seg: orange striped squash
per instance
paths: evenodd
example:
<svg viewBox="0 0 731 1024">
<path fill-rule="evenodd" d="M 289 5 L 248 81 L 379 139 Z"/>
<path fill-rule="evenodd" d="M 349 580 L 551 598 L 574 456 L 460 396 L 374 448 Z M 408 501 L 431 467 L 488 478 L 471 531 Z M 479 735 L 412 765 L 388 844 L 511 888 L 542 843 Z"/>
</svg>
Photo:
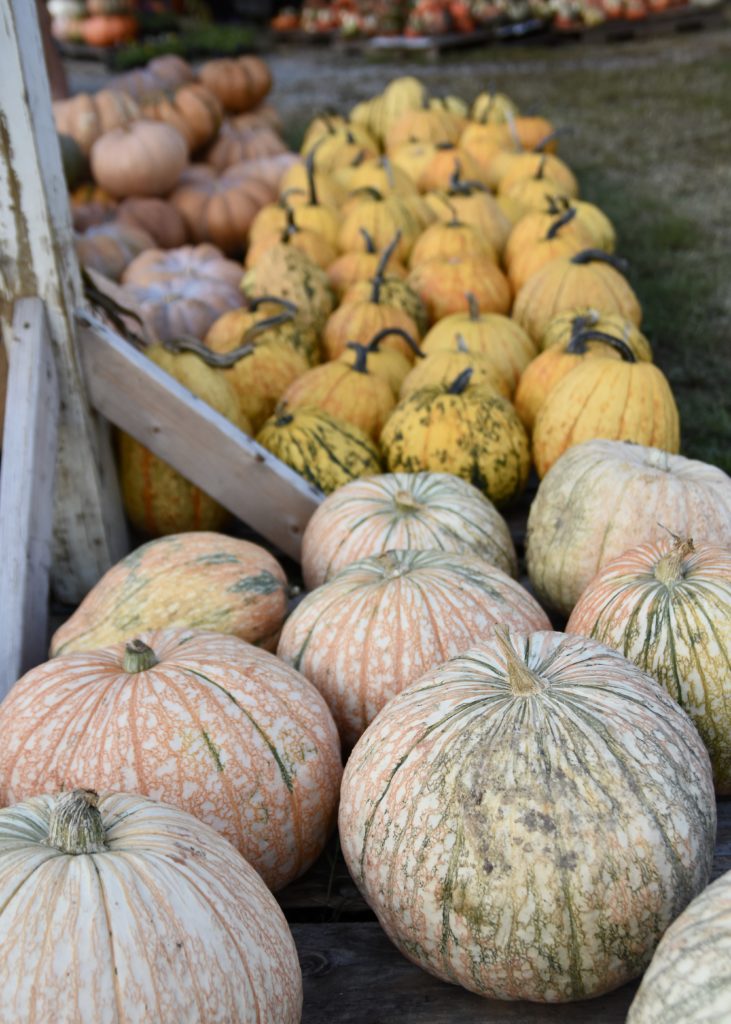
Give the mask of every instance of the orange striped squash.
<svg viewBox="0 0 731 1024">
<path fill-rule="evenodd" d="M 567 632 L 585 635 L 620 651 L 641 668 L 652 674 L 690 715 L 708 749 L 714 769 L 716 792 L 731 796 L 731 549 L 706 545 L 695 547 L 691 539 L 667 538 L 657 543 L 632 548 L 604 566 L 583 592 L 568 621 Z"/>
<path fill-rule="evenodd" d="M 228 633 L 268 650 L 275 649 L 287 608 L 287 581 L 284 571 L 275 558 L 263 548 L 250 542 L 220 534 L 202 531 L 168 536 L 141 546 L 110 569 L 91 590 L 70 618 L 57 629 L 51 641 L 51 656 L 100 647 L 127 639 L 140 630 L 185 627 Z"/>
<path fill-rule="evenodd" d="M 41 795 L 0 811 L 0 887 L 14 898 L 3 900 L 0 922 L 4 945 L 0 991 L 0 1019 L 18 1024 L 111 1024 L 154 1019 L 155 1024 L 181 1024 L 185 1021 L 225 1021 L 235 1024 L 298 1024 L 301 1016 L 302 980 L 295 946 L 281 908 L 251 866 L 212 829 L 180 810 L 134 795 L 76 790 L 59 796 Z"/>
<path fill-rule="evenodd" d="M 302 540 L 302 568 L 305 585 L 310 590 L 319 586 L 350 563 L 394 549 L 423 550 L 432 549 L 463 554 L 470 553 L 513 576 L 517 576 L 517 558 L 508 526 L 491 502 L 472 484 L 449 473 L 424 472 L 383 474 L 347 483 L 325 499 L 308 522 Z"/>
<path fill-rule="evenodd" d="M 531 635 L 487 638 L 444 665 L 435 668 L 391 701 L 363 736 L 349 758 L 341 789 L 340 840 L 349 870 L 391 940 L 406 957 L 438 977 L 490 998 L 556 1003 L 589 998 L 610 991 L 640 974 L 667 926 L 709 880 L 715 840 L 716 811 L 708 756 L 690 720 L 653 680 L 617 653 L 587 639 L 540 631 Z"/>
<path fill-rule="evenodd" d="M 345 746 L 352 745 L 389 699 L 433 667 L 465 649 L 503 623 L 518 631 L 549 627 L 549 621 L 537 602 L 506 574 L 473 555 L 433 550 L 390 550 L 385 553 L 350 564 L 305 598 L 285 623 L 277 655 L 303 673 L 319 689 L 332 711 Z"/>
<path fill-rule="evenodd" d="M 60 656 L 27 672 L 15 685 L 0 706 L 0 795 L 3 805 L 27 798 L 33 794 L 88 785 L 100 791 L 122 787 L 180 807 L 216 829 L 236 846 L 272 889 L 280 888 L 306 870 L 321 853 L 334 821 L 342 768 L 337 733 L 324 701 L 307 680 L 271 655 L 232 636 L 186 630 L 162 630 L 142 634 L 134 640 L 91 651 Z"/>
</svg>

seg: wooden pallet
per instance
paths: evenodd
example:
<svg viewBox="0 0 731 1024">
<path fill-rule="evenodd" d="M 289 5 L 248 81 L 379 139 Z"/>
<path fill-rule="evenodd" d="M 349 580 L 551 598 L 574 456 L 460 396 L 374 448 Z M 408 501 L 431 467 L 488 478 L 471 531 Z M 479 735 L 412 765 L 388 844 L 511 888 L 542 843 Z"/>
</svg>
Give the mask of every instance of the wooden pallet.
<svg viewBox="0 0 731 1024">
<path fill-rule="evenodd" d="M 588 1002 L 547 1006 L 522 1002 L 508 1003 L 484 999 L 436 979 L 405 959 L 387 939 L 350 877 L 335 840 L 309 873 L 278 894 L 278 899 L 293 930 L 303 972 L 305 997 L 302 1024 L 456 1024 L 486 1024 L 575 1024 L 623 1024 L 638 983 L 631 983 L 608 995 Z M 718 801 L 719 825 L 713 879 L 731 869 L 731 798 Z"/>
</svg>

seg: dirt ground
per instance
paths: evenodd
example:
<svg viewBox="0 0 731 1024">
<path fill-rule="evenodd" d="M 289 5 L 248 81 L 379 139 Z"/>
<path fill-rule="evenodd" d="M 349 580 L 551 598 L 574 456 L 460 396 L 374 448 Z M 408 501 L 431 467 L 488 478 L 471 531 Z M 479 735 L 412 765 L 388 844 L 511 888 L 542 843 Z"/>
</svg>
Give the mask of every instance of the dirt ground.
<svg viewBox="0 0 731 1024">
<path fill-rule="evenodd" d="M 541 113 L 568 131 L 561 141 L 561 154 L 578 174 L 584 197 L 601 205 L 615 223 L 620 237 L 619 252 L 631 262 L 629 275 L 645 308 L 644 326 L 653 343 L 658 363 L 669 377 L 680 406 L 684 454 L 731 468 L 731 111 L 731 23 L 722 28 L 605 45 L 568 43 L 555 47 L 503 44 L 443 57 L 438 61 L 358 58 L 322 48 L 278 50 L 268 56 L 276 83 L 272 99 L 284 117 L 290 144 L 297 145 L 306 122 L 323 106 L 344 110 L 381 89 L 390 78 L 403 73 L 417 73 L 435 94 L 456 93 L 470 99 L 484 87 L 508 92 L 526 113 Z M 104 73 L 98 67 L 78 63 L 68 66 L 75 89 L 101 86 Z"/>
</svg>

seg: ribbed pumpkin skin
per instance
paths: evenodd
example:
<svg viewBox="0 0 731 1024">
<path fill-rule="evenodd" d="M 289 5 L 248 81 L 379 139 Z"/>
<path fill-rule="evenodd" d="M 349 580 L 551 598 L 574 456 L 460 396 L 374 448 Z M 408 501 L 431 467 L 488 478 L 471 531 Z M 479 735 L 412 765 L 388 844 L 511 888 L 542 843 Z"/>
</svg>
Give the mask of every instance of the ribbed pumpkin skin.
<svg viewBox="0 0 731 1024">
<path fill-rule="evenodd" d="M 529 512 L 527 539 L 527 565 L 531 582 L 541 602 L 568 615 L 587 585 L 603 565 L 632 547 L 666 538 L 668 530 L 679 536 L 692 536 L 696 542 L 731 547 L 731 479 L 719 468 L 649 447 L 615 441 L 595 440 L 570 448 L 544 476 Z"/>
<path fill-rule="evenodd" d="M 309 370 L 291 383 L 282 397 L 282 406 L 290 410 L 305 406 L 317 406 L 336 418 L 354 425 L 359 428 L 376 442 L 384 425 L 396 403 L 396 398 L 388 382 L 370 371 L 368 365 L 364 371 L 353 369 L 340 360 L 335 360 Z"/>
<path fill-rule="evenodd" d="M 671 925 L 663 937 L 647 970 L 629 1011 L 626 1024 L 720 1024 L 728 1019 L 731 1006 L 731 974 L 728 967 L 731 956 L 731 872 L 727 872 L 699 895 Z"/>
<path fill-rule="evenodd" d="M 507 524 L 487 498 L 468 482 L 450 473 L 384 473 L 347 484 L 325 499 L 308 522 L 302 540 L 302 568 L 305 585 L 309 591 L 320 585 L 351 563 L 392 550 L 437 550 L 463 554 L 470 553 L 513 576 L 517 575 L 517 557 Z"/>
<path fill-rule="evenodd" d="M 271 655 L 232 636 L 186 630 L 162 630 L 138 635 L 156 654 L 160 664 L 134 675 L 123 668 L 124 644 L 61 656 L 33 669 L 18 681 L 0 706 L 0 792 L 4 805 L 38 793 L 88 785 L 100 791 L 116 786 L 173 804 L 209 824 L 234 844 L 272 889 L 280 888 L 306 870 L 322 851 L 334 819 L 341 773 L 340 751 L 336 728 L 322 699 L 308 681 Z"/>
<path fill-rule="evenodd" d="M 396 697 L 366 732 L 350 756 L 341 789 L 340 838 L 349 871 L 401 953 L 440 978 L 493 998 L 561 1002 L 601 995 L 640 974 L 666 926 L 706 884 L 711 871 L 717 817 L 707 753 L 688 718 L 656 683 L 617 654 L 589 640 L 541 631 L 528 637 L 512 636 L 509 643 L 537 678 L 537 692 L 526 694 L 512 683 L 501 640 L 486 640 L 434 670 Z"/>
<path fill-rule="evenodd" d="M 251 300 L 263 295 L 272 295 L 291 301 L 314 323 L 321 326 L 335 307 L 335 298 L 325 271 L 318 267 L 303 252 L 283 244 L 279 244 L 268 249 L 256 266 L 245 273 L 241 283 L 242 292 Z"/>
<path fill-rule="evenodd" d="M 539 477 L 543 477 L 560 456 L 572 446 L 597 438 L 632 442 L 677 453 L 680 447 L 680 426 L 678 409 L 668 382 L 661 370 L 652 363 L 631 363 L 616 360 L 593 359 L 583 361 L 550 389 L 536 416 L 533 431 L 533 460 Z"/>
<path fill-rule="evenodd" d="M 90 650 L 128 639 L 141 630 L 174 627 L 209 629 L 231 634 L 271 651 L 275 649 L 287 605 L 287 580 L 281 566 L 269 552 L 255 544 L 220 534 L 201 531 L 168 536 L 141 546 L 109 570 L 92 589 L 74 613 L 53 635 L 50 650 L 51 656 L 77 651 Z"/>
<path fill-rule="evenodd" d="M 0 936 L 4 949 L 0 974 L 0 1019 L 18 1024 L 143 1024 L 198 1024 L 222 1020 L 234 1024 L 299 1024 L 302 1004 L 301 975 L 294 943 L 282 911 L 253 869 L 214 831 L 184 812 L 135 795 L 108 793 L 98 800 L 109 848 L 98 854 L 73 856 L 45 844 L 54 796 L 39 796 L 0 811 L 0 888 L 14 897 L 3 901 Z"/>
<path fill-rule="evenodd" d="M 573 331 L 576 317 L 583 317 L 587 322 L 587 327 L 618 337 L 628 345 L 638 360 L 652 362 L 653 354 L 649 341 L 633 322 L 620 314 L 609 313 L 584 306 L 577 306 L 563 311 L 550 321 L 540 341 L 541 351 L 560 344 L 565 346 L 570 341 Z"/>
<path fill-rule="evenodd" d="M 404 398 L 423 387 L 447 386 L 468 368 L 472 370 L 471 383 L 493 389 L 495 393 L 510 400 L 512 393 L 512 389 L 506 380 L 495 368 L 489 356 L 477 352 L 463 351 L 454 351 L 445 349 L 433 352 L 418 360 L 402 383 L 399 394 Z"/>
<path fill-rule="evenodd" d="M 506 574 L 473 555 L 429 550 L 392 550 L 351 564 L 305 598 L 286 621 L 276 654 L 306 676 L 316 686 L 330 707 L 345 746 L 353 745 L 389 699 L 440 663 L 464 650 L 502 624 L 519 632 L 550 627 L 548 618 L 534 599 Z"/>
<path fill-rule="evenodd" d="M 585 635 L 618 650 L 641 668 L 653 675 L 690 715 L 708 749 L 713 767 L 716 790 L 720 795 L 731 795 L 731 549 L 703 545 L 690 550 L 669 540 L 633 548 L 603 567 L 579 598 L 566 627 L 567 632 Z"/>
<path fill-rule="evenodd" d="M 378 449 L 368 435 L 354 425 L 338 420 L 322 410 L 310 405 L 269 418 L 257 436 L 257 441 L 324 493 L 328 493 L 356 478 L 381 471 L 381 457 Z"/>
<path fill-rule="evenodd" d="M 468 386 L 461 394 L 450 394 L 446 386 L 427 387 L 414 392 L 398 404 L 386 423 L 381 436 L 381 444 L 388 469 L 393 472 L 411 472 L 430 471 L 454 473 L 473 484 L 498 506 L 506 504 L 521 494 L 527 482 L 530 466 L 529 442 L 524 428 L 510 403 L 489 387 Z"/>
</svg>

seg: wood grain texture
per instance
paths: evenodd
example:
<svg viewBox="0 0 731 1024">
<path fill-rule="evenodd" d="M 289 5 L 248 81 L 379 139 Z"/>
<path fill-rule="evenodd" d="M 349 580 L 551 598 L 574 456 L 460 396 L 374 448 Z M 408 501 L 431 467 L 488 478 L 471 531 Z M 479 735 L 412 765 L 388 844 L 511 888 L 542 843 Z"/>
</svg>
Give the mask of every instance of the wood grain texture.
<svg viewBox="0 0 731 1024">
<path fill-rule="evenodd" d="M 4 640 L 0 646 L 0 698 L 4 695 L 22 673 L 45 657 L 53 522 L 52 513 L 59 404 L 59 393 L 44 304 L 37 298 L 16 302 L 12 336 L 9 340 L 10 365 L 4 453 L 0 473 L 0 564 L 4 567 L 0 577 L 0 620 Z"/>
<path fill-rule="evenodd" d="M 152 363 L 101 322 L 85 315 L 80 321 L 79 342 L 91 403 L 110 421 L 128 433 L 252 527 L 282 551 L 298 560 L 303 529 L 323 495 L 244 433 Z"/>
</svg>

